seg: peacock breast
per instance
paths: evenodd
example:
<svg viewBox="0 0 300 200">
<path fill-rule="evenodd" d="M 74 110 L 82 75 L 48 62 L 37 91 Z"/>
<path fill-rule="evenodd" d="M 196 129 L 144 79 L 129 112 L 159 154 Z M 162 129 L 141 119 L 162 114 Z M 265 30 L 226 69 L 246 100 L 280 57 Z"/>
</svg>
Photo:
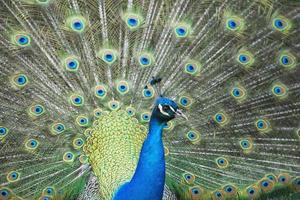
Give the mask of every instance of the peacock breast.
<svg viewBox="0 0 300 200">
<path fill-rule="evenodd" d="M 130 181 L 136 168 L 141 148 L 146 136 L 147 131 L 146 127 L 140 125 L 137 119 L 129 116 L 125 111 L 120 110 L 108 113 L 94 122 L 91 128 L 90 134 L 83 149 L 85 153 L 88 157 L 94 173 L 97 177 L 98 181 L 101 186 L 100 191 L 104 199 L 111 199 L 114 191 L 125 182 Z"/>
</svg>

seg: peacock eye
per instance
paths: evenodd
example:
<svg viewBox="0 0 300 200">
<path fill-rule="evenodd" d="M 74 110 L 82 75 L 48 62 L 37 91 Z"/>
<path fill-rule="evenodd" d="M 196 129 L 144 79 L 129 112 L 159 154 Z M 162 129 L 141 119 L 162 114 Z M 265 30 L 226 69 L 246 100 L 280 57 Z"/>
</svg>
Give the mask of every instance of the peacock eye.
<svg viewBox="0 0 300 200">
<path fill-rule="evenodd" d="M 164 105 L 163 107 L 163 111 L 167 111 L 171 109 L 170 108 L 168 105 Z"/>
</svg>

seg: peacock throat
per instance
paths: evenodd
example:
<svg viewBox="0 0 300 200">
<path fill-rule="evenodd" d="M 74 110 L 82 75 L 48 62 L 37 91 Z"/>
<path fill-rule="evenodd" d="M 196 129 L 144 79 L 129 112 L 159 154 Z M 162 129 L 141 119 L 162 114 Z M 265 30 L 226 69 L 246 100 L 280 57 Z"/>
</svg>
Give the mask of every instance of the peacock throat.
<svg viewBox="0 0 300 200">
<path fill-rule="evenodd" d="M 100 191 L 104 199 L 111 199 L 114 191 L 123 183 L 131 179 L 136 167 L 139 158 L 140 150 L 146 136 L 147 131 L 146 127 L 140 124 L 137 119 L 128 115 L 126 111 L 121 110 L 117 111 L 111 111 L 94 122 L 90 130 L 90 134 L 83 148 L 84 152 L 88 156 L 90 165 L 91 165 L 94 173 L 97 177 L 98 181 L 101 186 Z"/>
</svg>

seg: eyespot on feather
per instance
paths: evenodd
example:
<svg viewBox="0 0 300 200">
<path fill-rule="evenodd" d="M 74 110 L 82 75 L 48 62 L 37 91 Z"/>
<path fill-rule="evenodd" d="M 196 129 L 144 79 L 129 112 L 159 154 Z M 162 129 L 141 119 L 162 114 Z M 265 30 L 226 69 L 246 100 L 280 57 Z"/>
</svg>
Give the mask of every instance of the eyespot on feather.
<svg viewBox="0 0 300 200">
<path fill-rule="evenodd" d="M 74 149 L 81 149 L 83 146 L 85 142 L 82 138 L 78 137 L 76 138 L 74 138 L 73 143 L 73 145 Z"/>
<path fill-rule="evenodd" d="M 111 65 L 112 64 L 117 60 L 118 56 L 117 51 L 113 49 L 103 49 L 99 51 L 98 56 L 99 58 L 107 64 Z"/>
<path fill-rule="evenodd" d="M 284 16 L 280 15 L 276 15 L 276 14 L 272 16 L 272 26 L 273 30 L 275 30 L 282 33 L 283 34 L 288 34 L 292 26 L 292 24 L 290 20 Z"/>
<path fill-rule="evenodd" d="M 105 85 L 101 84 L 99 85 L 97 85 L 94 90 L 95 92 L 95 96 L 100 99 L 103 100 L 104 100 L 107 95 L 107 87 Z"/>
<path fill-rule="evenodd" d="M 144 21 L 144 19 L 142 15 L 135 12 L 127 12 L 122 15 L 122 18 L 126 25 L 129 29 L 129 30 L 133 31 L 141 27 L 141 26 Z"/>
<path fill-rule="evenodd" d="M 71 152 L 65 152 L 63 156 L 63 161 L 67 163 L 69 163 L 74 162 L 75 158 L 75 155 Z"/>
<path fill-rule="evenodd" d="M 79 15 L 74 15 L 67 18 L 67 26 L 69 29 L 70 30 L 76 33 L 83 33 L 85 30 L 87 26 L 87 21 L 83 16 Z"/>
<path fill-rule="evenodd" d="M 201 198 L 201 197 L 203 194 L 204 193 L 202 188 L 199 186 L 192 186 L 194 187 L 190 187 L 189 190 L 190 195 L 192 200 L 196 200 L 200 198 Z"/>
<path fill-rule="evenodd" d="M 14 77 L 13 75 L 11 80 L 13 85 L 16 89 L 23 89 L 29 82 L 28 78 L 25 74 L 21 73 L 17 73 L 19 74 L 15 74 Z"/>
<path fill-rule="evenodd" d="M 174 33 L 176 37 L 176 38 L 181 39 L 189 37 L 192 31 L 191 25 L 185 22 L 181 22 L 177 23 L 174 27 Z"/>
<path fill-rule="evenodd" d="M 274 186 L 274 182 L 270 180 L 267 178 L 263 178 L 263 179 L 259 181 L 259 185 L 260 189 L 264 192 L 268 192 L 272 191 Z"/>
<path fill-rule="evenodd" d="M 25 32 L 17 32 L 13 34 L 12 33 L 12 37 L 11 39 L 13 44 L 17 45 L 15 46 L 24 47 L 29 47 L 31 44 L 31 38 L 29 34 Z"/>
<path fill-rule="evenodd" d="M 0 140 L 7 136 L 8 132 L 9 134 L 9 129 L 3 126 L 0 126 Z"/>
<path fill-rule="evenodd" d="M 12 196 L 13 198 L 13 194 L 12 192 L 9 188 L 5 187 L 0 187 L 0 199 L 3 200 L 7 200 L 11 199 Z"/>
<path fill-rule="evenodd" d="M 270 122 L 266 119 L 261 119 L 263 118 L 259 119 L 255 122 L 256 127 L 259 132 L 265 133 L 270 131 L 271 129 Z"/>
<path fill-rule="evenodd" d="M 218 168 L 223 169 L 227 168 L 229 164 L 228 160 L 227 159 L 223 157 L 220 157 L 215 160 L 215 161 L 218 167 Z"/>
<path fill-rule="evenodd" d="M 213 118 L 215 122 L 221 126 L 222 126 L 226 125 L 229 121 L 227 115 L 226 116 L 225 112 L 221 111 L 217 113 L 213 116 L 215 117 Z"/>
<path fill-rule="evenodd" d="M 16 171 L 10 171 L 7 175 L 6 177 L 8 182 L 12 183 L 15 182 L 19 181 L 20 177 L 20 173 L 19 173 Z"/>
<path fill-rule="evenodd" d="M 223 191 L 219 190 L 216 190 L 212 192 L 212 196 L 211 194 L 213 200 L 224 200 L 225 199 L 225 195 L 224 195 Z"/>
<path fill-rule="evenodd" d="M 190 185 L 194 183 L 195 179 L 195 175 L 194 175 L 191 173 L 185 172 L 187 173 L 183 173 L 182 176 L 182 182 L 186 184 L 189 184 Z"/>
<path fill-rule="evenodd" d="M 63 133 L 66 129 L 65 125 L 63 123 L 57 122 L 58 123 L 54 123 L 50 126 L 50 130 L 51 134 L 55 136 Z"/>
<path fill-rule="evenodd" d="M 39 145 L 39 141 L 35 139 L 28 139 L 25 144 L 26 149 L 32 151 L 37 149 Z"/>
<path fill-rule="evenodd" d="M 120 102 L 118 101 L 112 100 L 108 102 L 108 106 L 110 110 L 115 111 L 119 109 L 120 107 Z"/>
<path fill-rule="evenodd" d="M 199 142 L 201 139 L 200 133 L 194 130 L 191 130 L 187 132 L 186 135 L 187 139 L 193 144 L 195 144 L 199 143 Z"/>
<path fill-rule="evenodd" d="M 78 107 L 83 106 L 84 102 L 84 97 L 78 94 L 72 94 L 69 99 L 70 99 L 71 104 L 74 106 Z"/>
<path fill-rule="evenodd" d="M 124 95 L 128 93 L 129 91 L 129 83 L 126 81 L 119 81 L 118 83 L 117 81 L 116 87 L 119 94 Z"/>
<path fill-rule="evenodd" d="M 89 124 L 90 121 L 88 117 L 84 115 L 79 115 L 76 119 L 77 126 L 78 125 L 82 127 L 86 127 L 90 125 Z"/>
</svg>

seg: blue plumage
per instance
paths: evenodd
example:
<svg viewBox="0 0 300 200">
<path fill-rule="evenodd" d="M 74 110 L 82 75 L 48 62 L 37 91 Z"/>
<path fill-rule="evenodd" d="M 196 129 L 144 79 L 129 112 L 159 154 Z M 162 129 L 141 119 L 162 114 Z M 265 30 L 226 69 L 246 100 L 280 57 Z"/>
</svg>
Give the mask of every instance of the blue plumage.
<svg viewBox="0 0 300 200">
<path fill-rule="evenodd" d="M 113 200 L 158 200 L 162 199 L 165 181 L 165 161 L 164 148 L 162 138 L 163 129 L 166 125 L 166 123 L 175 117 L 178 111 L 178 107 L 176 103 L 168 98 L 161 97 L 156 100 L 155 105 L 151 117 L 149 125 L 149 130 L 148 135 L 142 147 L 138 164 L 135 172 L 133 177 L 130 182 L 124 184 L 120 188 L 116 193 Z"/>
</svg>

